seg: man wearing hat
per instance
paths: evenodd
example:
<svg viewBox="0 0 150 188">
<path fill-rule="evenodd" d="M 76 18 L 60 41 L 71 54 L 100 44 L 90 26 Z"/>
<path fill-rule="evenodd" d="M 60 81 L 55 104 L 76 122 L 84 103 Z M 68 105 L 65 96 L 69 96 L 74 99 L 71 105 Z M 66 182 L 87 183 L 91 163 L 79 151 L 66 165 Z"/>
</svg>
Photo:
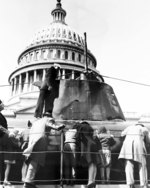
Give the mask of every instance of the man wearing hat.
<svg viewBox="0 0 150 188">
<path fill-rule="evenodd" d="M 123 159 L 125 161 L 125 165 L 126 181 L 129 188 L 133 188 L 134 186 L 134 164 L 136 163 L 138 164 L 139 172 L 140 183 L 141 187 L 146 188 L 148 187 L 147 171 L 146 162 L 146 156 L 147 152 L 146 149 L 146 145 L 148 145 L 150 144 L 149 133 L 148 129 L 142 124 L 141 123 L 137 123 L 137 124 L 128 127 L 121 133 L 121 137 L 124 137 L 124 141 L 119 155 L 119 159 Z"/>
<path fill-rule="evenodd" d="M 51 131 L 51 129 L 57 130 L 58 131 L 64 128 L 66 126 L 62 125 L 56 125 L 54 118 L 51 117 L 51 113 L 47 112 L 44 115 L 43 113 L 43 118 L 36 119 L 32 124 L 32 126 L 30 130 L 29 141 L 28 147 L 24 150 L 23 155 L 25 155 L 27 158 L 28 168 L 25 180 L 24 187 L 28 188 L 31 187 L 35 187 L 34 183 L 34 179 L 38 168 L 40 166 L 44 166 L 45 162 L 46 152 L 44 151 L 47 151 L 47 138 L 46 133 Z"/>
</svg>

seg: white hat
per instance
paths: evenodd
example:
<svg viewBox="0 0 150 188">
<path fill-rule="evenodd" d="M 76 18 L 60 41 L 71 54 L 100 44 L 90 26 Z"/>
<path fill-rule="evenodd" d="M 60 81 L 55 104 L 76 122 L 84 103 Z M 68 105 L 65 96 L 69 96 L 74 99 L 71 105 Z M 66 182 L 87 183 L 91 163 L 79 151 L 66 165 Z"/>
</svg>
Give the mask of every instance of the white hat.
<svg viewBox="0 0 150 188">
<path fill-rule="evenodd" d="M 54 67 L 57 68 L 61 68 L 59 64 L 54 63 Z"/>
</svg>

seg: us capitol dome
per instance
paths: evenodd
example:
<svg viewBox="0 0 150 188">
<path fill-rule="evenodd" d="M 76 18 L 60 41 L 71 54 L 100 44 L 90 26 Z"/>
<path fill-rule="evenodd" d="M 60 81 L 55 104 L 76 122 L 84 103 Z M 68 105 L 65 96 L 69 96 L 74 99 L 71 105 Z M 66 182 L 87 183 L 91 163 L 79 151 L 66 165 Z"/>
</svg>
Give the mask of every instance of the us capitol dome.
<svg viewBox="0 0 150 188">
<path fill-rule="evenodd" d="M 33 115 L 37 101 L 39 93 L 39 88 L 33 85 L 34 82 L 44 80 L 45 74 L 47 69 L 49 68 L 55 63 L 59 64 L 61 68 L 59 74 L 59 79 L 83 79 L 84 75 L 83 71 L 85 70 L 85 39 L 66 24 L 65 19 L 66 15 L 66 11 L 62 8 L 61 1 L 57 0 L 56 8 L 50 12 L 53 18 L 52 23 L 47 27 L 38 31 L 34 36 L 23 52 L 19 55 L 17 63 L 18 63 L 17 68 L 10 74 L 9 78 L 9 82 L 11 86 L 11 96 L 6 107 L 8 109 L 11 111 L 10 116 L 17 118 L 22 117 L 27 117 L 31 118 Z M 87 49 L 87 53 L 86 60 L 88 67 L 88 69 L 93 71 L 97 76 L 100 81 L 103 81 L 99 73 L 96 69 L 97 63 L 96 59 L 92 53 Z"/>
</svg>

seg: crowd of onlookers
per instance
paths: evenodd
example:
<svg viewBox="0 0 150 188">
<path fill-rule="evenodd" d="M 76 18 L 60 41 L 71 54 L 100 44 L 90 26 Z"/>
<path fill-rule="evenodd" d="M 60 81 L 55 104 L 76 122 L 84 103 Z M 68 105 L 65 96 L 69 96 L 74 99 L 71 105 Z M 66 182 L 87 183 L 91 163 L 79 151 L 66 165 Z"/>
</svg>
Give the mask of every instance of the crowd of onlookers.
<svg viewBox="0 0 150 188">
<path fill-rule="evenodd" d="M 103 184 L 110 184 L 110 176 L 112 155 L 111 153 L 112 147 L 117 143 L 114 137 L 106 127 L 102 126 L 95 130 L 91 127 L 89 123 L 85 121 L 75 122 L 73 126 L 69 127 L 59 123 L 56 123 L 50 112 L 45 112 L 41 118 L 37 118 L 32 122 L 28 121 L 27 128 L 19 133 L 19 131 L 15 130 L 10 131 L 8 128 L 7 121 L 4 116 L 0 112 L 0 143 L 1 155 L 3 154 L 4 161 L 0 161 L 5 163 L 5 168 L 1 168 L 1 174 L 4 169 L 4 176 L 3 185 L 10 185 L 9 176 L 12 164 L 15 164 L 17 149 L 19 147 L 23 157 L 22 174 L 22 182 L 24 182 L 23 186 L 27 188 L 31 187 L 35 187 L 34 181 L 38 170 L 40 170 L 40 166 L 44 166 L 48 144 L 47 140 L 52 131 L 59 131 L 63 130 L 62 132 L 64 136 L 63 153 L 63 177 L 66 181 L 66 184 L 72 184 L 75 182 L 77 175 L 77 171 L 76 167 L 79 162 L 88 167 L 88 175 L 87 188 L 94 188 L 96 185 L 96 178 L 97 172 L 99 169 L 101 182 Z M 124 130 L 122 132 L 120 138 L 121 138 L 122 146 L 119 154 L 118 159 L 124 161 L 127 186 L 130 187 L 134 187 L 134 165 L 138 164 L 140 183 L 141 187 L 148 188 L 148 182 L 146 158 L 147 153 L 146 150 L 150 143 L 149 132 L 147 128 L 142 124 L 139 123 L 133 126 L 129 126 Z M 4 107 L 3 103 L 0 100 L 0 111 L 2 111 Z"/>
</svg>

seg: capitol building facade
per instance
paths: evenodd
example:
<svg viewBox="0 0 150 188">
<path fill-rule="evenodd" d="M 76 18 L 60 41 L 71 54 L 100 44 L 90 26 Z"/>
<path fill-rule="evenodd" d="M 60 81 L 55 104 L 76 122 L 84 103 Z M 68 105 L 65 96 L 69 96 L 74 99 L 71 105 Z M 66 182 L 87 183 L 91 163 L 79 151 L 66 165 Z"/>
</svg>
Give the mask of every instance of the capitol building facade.
<svg viewBox="0 0 150 188">
<path fill-rule="evenodd" d="M 9 82 L 11 86 L 11 96 L 6 105 L 6 109 L 4 112 L 4 114 L 8 120 L 10 127 L 20 127 L 20 125 L 25 126 L 28 120 L 32 120 L 36 105 L 39 94 L 39 88 L 33 84 L 38 81 L 43 81 L 45 77 L 46 71 L 49 68 L 55 63 L 60 64 L 60 69 L 58 79 L 77 79 L 81 80 L 84 79 L 84 71 L 87 62 L 88 69 L 94 73 L 99 81 L 102 82 L 104 81 L 99 72 L 96 68 L 97 62 L 95 56 L 87 48 L 87 54 L 85 58 L 85 39 L 74 30 L 67 25 L 65 21 L 66 11 L 62 7 L 60 0 L 57 0 L 56 8 L 51 12 L 53 19 L 52 23 L 47 27 L 40 30 L 34 35 L 31 41 L 25 49 L 18 58 L 18 64 L 16 69 L 10 74 L 9 78 Z M 140 118 L 138 115 L 129 113 L 131 114 L 125 114 L 131 122 L 137 122 Z"/>
<path fill-rule="evenodd" d="M 24 51 L 23 51 L 18 58 L 18 64 L 16 69 L 10 74 L 9 78 L 9 82 L 11 86 L 11 97 L 6 105 L 6 109 L 7 109 L 4 113 L 6 117 L 10 120 L 10 123 L 13 127 L 13 120 L 17 124 L 16 122 L 21 123 L 25 120 L 32 119 L 34 112 L 39 93 L 38 87 L 34 86 L 34 83 L 38 81 L 43 81 L 45 77 L 46 71 L 49 68 L 55 63 L 60 64 L 60 69 L 58 79 L 84 79 L 85 61 L 85 42 L 84 38 L 71 28 L 65 23 L 66 11 L 62 7 L 60 0 L 57 0 L 56 9 L 52 10 L 51 14 L 53 18 L 53 22 L 47 27 L 40 30 L 33 37 L 31 41 Z M 97 63 L 96 59 L 92 53 L 87 48 L 87 53 L 86 60 L 88 67 L 96 76 L 97 74 L 97 78 L 100 82 L 104 80 L 100 75 L 99 71 L 96 69 Z"/>
</svg>

